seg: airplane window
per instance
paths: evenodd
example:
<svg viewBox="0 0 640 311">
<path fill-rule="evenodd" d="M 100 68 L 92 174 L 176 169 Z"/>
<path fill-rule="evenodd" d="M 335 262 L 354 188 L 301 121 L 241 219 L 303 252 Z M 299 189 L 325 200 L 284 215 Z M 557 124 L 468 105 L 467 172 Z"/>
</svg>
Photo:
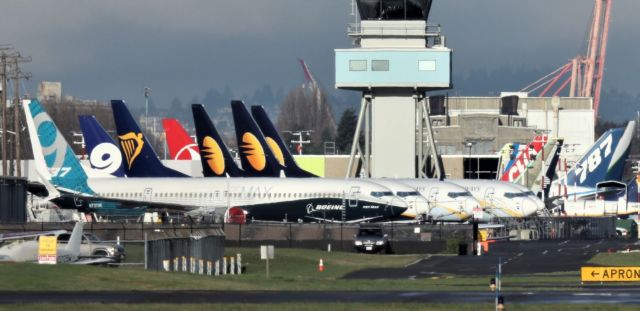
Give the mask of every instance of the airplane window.
<svg viewBox="0 0 640 311">
<path fill-rule="evenodd" d="M 401 197 L 413 196 L 417 196 L 420 194 L 416 191 L 399 191 L 398 190 L 397 195 Z"/>
<path fill-rule="evenodd" d="M 371 196 L 378 198 L 382 197 L 383 196 L 393 196 L 393 194 L 392 192 L 382 191 L 373 191 L 372 193 L 371 191 Z"/>
</svg>

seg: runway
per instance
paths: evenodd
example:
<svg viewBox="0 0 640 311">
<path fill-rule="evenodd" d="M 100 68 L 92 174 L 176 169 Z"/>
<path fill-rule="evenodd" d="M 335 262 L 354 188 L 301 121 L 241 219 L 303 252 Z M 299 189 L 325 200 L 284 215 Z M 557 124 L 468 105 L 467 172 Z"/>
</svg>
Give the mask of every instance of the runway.
<svg viewBox="0 0 640 311">
<path fill-rule="evenodd" d="M 496 294 L 488 291 L 484 292 L 474 291 L 466 292 L 412 291 L 85 291 L 9 292 L 0 292 L 0 304 L 66 303 L 106 303 L 139 304 L 157 303 L 162 304 L 225 303 L 372 303 L 493 303 Z M 527 292 L 505 292 L 504 296 L 507 303 L 531 304 L 552 303 L 567 304 L 640 304 L 640 290 L 631 288 L 615 289 L 592 290 L 573 292 L 549 291 Z"/>
<path fill-rule="evenodd" d="M 507 242 L 499 242 L 491 244 L 489 253 L 482 256 L 442 256 L 438 255 L 430 256 L 404 268 L 382 268 L 359 270 L 348 274 L 343 278 L 350 279 L 375 279 L 388 278 L 392 279 L 433 277 L 438 275 L 449 274 L 468 276 L 483 276 L 494 275 L 499 259 L 503 265 L 503 274 L 514 275 L 527 275 L 539 273 L 546 273 L 572 271 L 577 272 L 595 255 L 600 252 L 615 251 L 625 249 L 632 242 L 615 240 L 566 240 L 564 241 Z M 631 248 L 638 248 L 635 244 Z"/>
</svg>

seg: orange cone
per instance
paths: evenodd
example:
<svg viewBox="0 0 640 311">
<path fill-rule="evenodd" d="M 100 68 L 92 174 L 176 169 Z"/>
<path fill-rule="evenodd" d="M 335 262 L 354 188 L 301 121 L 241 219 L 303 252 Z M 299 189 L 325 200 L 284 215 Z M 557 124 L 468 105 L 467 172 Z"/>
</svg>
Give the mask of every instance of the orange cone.
<svg viewBox="0 0 640 311">
<path fill-rule="evenodd" d="M 319 264 L 318 268 L 319 272 L 323 272 L 324 270 L 324 268 L 323 259 L 321 259 L 319 260 Z"/>
</svg>

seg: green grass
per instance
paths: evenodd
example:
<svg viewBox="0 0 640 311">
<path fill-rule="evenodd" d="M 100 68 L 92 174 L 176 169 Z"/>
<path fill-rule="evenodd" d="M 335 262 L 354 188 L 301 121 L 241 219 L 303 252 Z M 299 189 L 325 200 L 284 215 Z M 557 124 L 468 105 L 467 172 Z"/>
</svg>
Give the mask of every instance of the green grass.
<svg viewBox="0 0 640 311">
<path fill-rule="evenodd" d="M 247 266 L 246 274 L 241 276 L 231 275 L 216 277 L 193 275 L 187 273 L 146 271 L 140 266 L 114 268 L 104 267 L 64 265 L 51 266 L 22 263 L 0 263 L 0 273 L 4 282 L 0 282 L 0 290 L 196 290 L 396 290 L 433 290 L 452 291 L 487 290 L 492 273 L 488 272 L 486 276 L 468 276 L 446 275 L 429 278 L 420 278 L 416 280 L 398 279 L 354 280 L 341 278 L 351 271 L 369 268 L 395 267 L 400 268 L 421 258 L 419 255 L 375 255 L 296 249 L 276 249 L 275 258 L 270 265 L 271 279 L 265 277 L 265 261 L 259 260 L 259 248 L 227 248 L 225 253 L 229 256 L 241 253 L 243 257 L 243 264 Z M 579 271 L 565 272 L 524 276 L 507 274 L 503 276 L 503 289 L 512 291 L 521 290 L 530 290 L 533 284 L 536 290 L 581 290 Z M 594 264 L 616 264 L 626 265 L 637 262 L 640 257 L 636 254 L 600 254 L 593 259 Z M 127 245 L 127 262 L 142 262 L 143 247 Z M 318 262 L 321 257 L 324 261 L 325 272 L 318 272 Z"/>
<path fill-rule="evenodd" d="M 0 310 L 8 310 L 25 311 L 29 310 L 68 311 L 83 311 L 87 310 L 98 311 L 111 311 L 124 310 L 137 311 L 150 310 L 167 311 L 182 310 L 186 311 L 197 310 L 224 310 L 247 311 L 295 311 L 299 310 L 314 311 L 320 311 L 333 310 L 337 311 L 348 310 L 401 311 L 405 310 L 410 311 L 424 310 L 443 311 L 462 311 L 493 310 L 493 304 L 418 304 L 414 303 L 408 304 L 395 303 L 383 304 L 367 304 L 359 303 L 347 304 L 329 303 L 325 304 L 313 303 L 288 303 L 286 304 L 160 304 L 132 304 L 128 305 L 118 304 L 44 304 L 22 305 L 8 305 L 0 306 Z M 637 310 L 637 306 L 609 305 L 596 305 L 579 304 L 575 305 L 541 304 L 536 305 L 524 304 L 505 305 L 508 310 L 539 311 L 547 310 L 586 311 L 606 310 L 611 311 L 624 311 Z"/>
<path fill-rule="evenodd" d="M 590 260 L 589 263 L 602 266 L 640 266 L 640 253 L 599 253 Z"/>
</svg>

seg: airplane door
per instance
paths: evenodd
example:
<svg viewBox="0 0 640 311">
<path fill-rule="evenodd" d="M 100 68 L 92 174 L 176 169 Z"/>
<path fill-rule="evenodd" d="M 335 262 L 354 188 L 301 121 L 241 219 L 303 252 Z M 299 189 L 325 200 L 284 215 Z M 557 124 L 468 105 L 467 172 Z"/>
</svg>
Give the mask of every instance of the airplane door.
<svg viewBox="0 0 640 311">
<path fill-rule="evenodd" d="M 495 190 L 493 187 L 491 187 L 486 189 L 484 197 L 487 202 L 493 202 Z"/>
<path fill-rule="evenodd" d="M 429 198 L 428 196 L 429 203 L 433 203 L 437 202 L 437 198 L 439 193 L 439 188 L 435 187 L 433 188 L 431 188 L 429 194 Z"/>
<path fill-rule="evenodd" d="M 143 194 L 143 200 L 147 202 L 150 202 L 152 199 L 152 188 L 145 188 Z"/>
<path fill-rule="evenodd" d="M 348 198 L 348 206 L 351 207 L 357 207 L 358 205 L 358 199 L 360 192 L 360 187 L 351 187 Z"/>
</svg>

